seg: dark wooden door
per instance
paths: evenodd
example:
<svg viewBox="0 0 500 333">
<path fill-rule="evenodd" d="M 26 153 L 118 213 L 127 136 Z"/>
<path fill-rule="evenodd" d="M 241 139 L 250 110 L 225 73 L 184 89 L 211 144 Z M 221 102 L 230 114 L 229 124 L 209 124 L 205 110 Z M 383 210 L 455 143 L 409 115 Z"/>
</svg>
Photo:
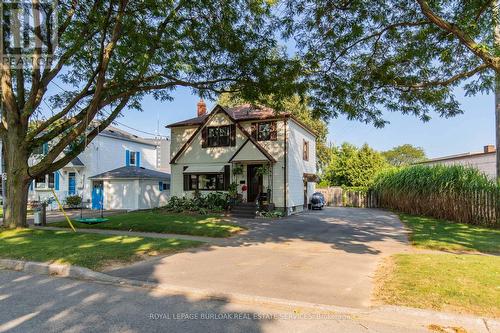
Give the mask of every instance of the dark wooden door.
<svg viewBox="0 0 500 333">
<path fill-rule="evenodd" d="M 256 171 L 258 167 L 260 167 L 263 165 L 248 165 L 247 168 L 247 182 L 248 186 L 247 201 L 250 202 L 255 202 L 256 198 L 260 191 L 262 187 L 263 182 L 263 178 L 261 175 L 257 175 Z"/>
</svg>

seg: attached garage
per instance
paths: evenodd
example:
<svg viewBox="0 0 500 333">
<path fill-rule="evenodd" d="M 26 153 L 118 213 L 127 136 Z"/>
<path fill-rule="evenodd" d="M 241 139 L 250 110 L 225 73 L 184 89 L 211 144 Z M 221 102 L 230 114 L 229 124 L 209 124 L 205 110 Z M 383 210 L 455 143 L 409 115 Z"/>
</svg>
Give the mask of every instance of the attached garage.
<svg viewBox="0 0 500 333">
<path fill-rule="evenodd" d="M 104 209 L 119 209 L 134 210 L 155 208 L 166 204 L 170 193 L 170 174 L 133 166 L 128 166 L 119 168 L 91 177 L 93 186 L 92 207 L 98 208 L 102 205 Z"/>
</svg>

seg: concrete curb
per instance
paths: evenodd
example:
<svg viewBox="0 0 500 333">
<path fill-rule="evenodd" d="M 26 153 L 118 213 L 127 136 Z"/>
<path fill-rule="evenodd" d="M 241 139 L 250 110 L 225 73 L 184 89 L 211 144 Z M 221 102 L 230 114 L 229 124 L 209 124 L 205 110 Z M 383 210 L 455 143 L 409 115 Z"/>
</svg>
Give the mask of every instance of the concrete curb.
<svg viewBox="0 0 500 333">
<path fill-rule="evenodd" d="M 500 321 L 494 319 L 461 314 L 448 313 L 397 306 L 380 306 L 368 308 L 356 308 L 342 307 L 325 304 L 320 304 L 259 296 L 192 288 L 121 278 L 93 271 L 86 268 L 64 264 L 54 264 L 7 259 L 0 259 L 0 269 L 14 270 L 32 274 L 55 276 L 115 285 L 123 287 L 137 287 L 157 290 L 174 294 L 182 293 L 187 296 L 212 300 L 222 300 L 245 304 L 269 306 L 276 309 L 304 312 L 334 313 L 355 320 L 397 324 L 403 327 L 417 326 L 422 327 L 427 327 L 432 324 L 437 325 L 449 330 L 453 327 L 461 327 L 470 332 L 487 333 L 500 332 Z"/>
</svg>

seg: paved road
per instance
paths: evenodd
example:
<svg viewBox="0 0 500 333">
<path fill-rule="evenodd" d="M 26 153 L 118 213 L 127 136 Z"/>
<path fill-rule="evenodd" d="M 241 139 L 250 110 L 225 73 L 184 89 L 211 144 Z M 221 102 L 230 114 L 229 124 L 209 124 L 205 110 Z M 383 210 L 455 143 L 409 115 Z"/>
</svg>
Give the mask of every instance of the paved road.
<svg viewBox="0 0 500 333">
<path fill-rule="evenodd" d="M 88 332 L 117 332 L 121 333 L 144 332 L 271 332 L 333 332 L 342 333 L 375 332 L 384 333 L 404 331 L 408 333 L 428 332 L 422 324 L 412 325 L 402 320 L 400 324 L 352 318 L 344 315 L 323 313 L 309 313 L 267 309 L 261 306 L 233 304 L 227 301 L 211 301 L 137 288 L 127 288 L 46 276 L 28 275 L 24 273 L 0 270 L 0 332 L 20 333 L 43 332 L 69 332 L 73 333 Z"/>
<path fill-rule="evenodd" d="M 117 276 L 179 286 L 292 300 L 350 307 L 370 307 L 373 275 L 380 258 L 386 255 L 409 251 L 405 233 L 400 221 L 392 214 L 381 210 L 346 208 L 328 208 L 322 211 L 314 211 L 276 221 L 258 220 L 241 220 L 240 223 L 248 225 L 250 231 L 245 235 L 228 241 L 224 244 L 212 245 L 150 261 L 136 264 L 106 273 Z"/>
</svg>

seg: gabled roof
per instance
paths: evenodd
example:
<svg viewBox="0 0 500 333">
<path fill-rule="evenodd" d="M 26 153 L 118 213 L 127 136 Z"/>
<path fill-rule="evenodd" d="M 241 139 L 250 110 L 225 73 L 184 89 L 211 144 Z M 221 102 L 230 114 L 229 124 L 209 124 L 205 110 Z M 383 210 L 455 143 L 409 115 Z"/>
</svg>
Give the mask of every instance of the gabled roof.
<svg viewBox="0 0 500 333">
<path fill-rule="evenodd" d="M 239 106 L 230 108 L 217 105 L 213 110 L 219 107 L 223 108 L 230 117 L 236 122 L 250 120 L 263 120 L 268 119 L 283 118 L 289 116 L 289 113 L 277 113 L 272 109 L 267 107 L 259 106 L 248 104 L 244 104 Z M 204 121 L 210 114 L 205 114 L 205 115 L 170 124 L 166 126 L 167 128 L 185 126 L 193 126 L 202 124 Z"/>
<path fill-rule="evenodd" d="M 255 155 L 255 153 L 252 149 L 258 148 L 254 145 L 249 144 L 250 140 L 251 139 L 247 139 L 233 155 L 229 160 L 228 162 L 233 162 L 253 161 L 264 160 L 269 159 L 263 153 L 259 151 L 261 157 L 255 160 L 255 156 L 259 156 L 259 154 Z"/>
<path fill-rule="evenodd" d="M 84 166 L 84 164 L 80 159 L 79 157 L 76 157 L 69 163 L 73 166 Z"/>
<path fill-rule="evenodd" d="M 99 135 L 128 141 L 135 142 L 152 146 L 156 146 L 157 145 L 153 142 L 149 141 L 140 137 L 113 126 L 108 126 L 108 127 L 99 133 Z"/>
<path fill-rule="evenodd" d="M 227 109 L 219 105 L 217 105 L 211 112 L 203 117 L 203 121 L 197 126 L 199 126 L 196 130 L 186 142 L 179 150 L 176 154 L 172 159 L 170 163 L 174 163 L 191 144 L 202 129 L 211 118 L 217 114 L 221 112 L 226 114 L 233 123 L 235 123 L 237 128 L 267 157 L 267 159 L 273 163 L 276 161 L 273 156 L 268 153 L 267 150 L 262 147 L 242 126 L 233 118 L 232 113 L 229 113 Z"/>
<path fill-rule="evenodd" d="M 88 178 L 91 179 L 151 179 L 170 179 L 170 174 L 148 169 L 142 167 L 130 166 L 125 166 L 102 173 Z"/>
<path fill-rule="evenodd" d="M 230 108 L 217 105 L 214 108 L 211 113 L 201 116 L 170 124 L 165 127 L 170 128 L 188 126 L 198 126 L 204 123 L 209 116 L 217 107 L 223 108 L 233 121 L 237 123 L 244 121 L 276 119 L 286 118 L 290 118 L 307 131 L 316 137 L 317 134 L 291 113 L 285 112 L 278 113 L 271 108 L 249 104 L 244 104 L 242 105 Z"/>
</svg>

